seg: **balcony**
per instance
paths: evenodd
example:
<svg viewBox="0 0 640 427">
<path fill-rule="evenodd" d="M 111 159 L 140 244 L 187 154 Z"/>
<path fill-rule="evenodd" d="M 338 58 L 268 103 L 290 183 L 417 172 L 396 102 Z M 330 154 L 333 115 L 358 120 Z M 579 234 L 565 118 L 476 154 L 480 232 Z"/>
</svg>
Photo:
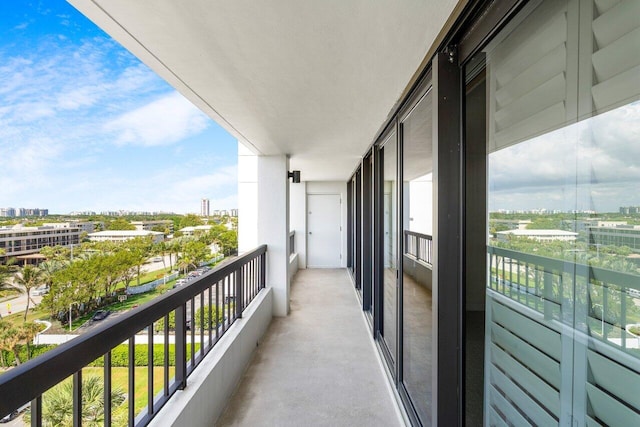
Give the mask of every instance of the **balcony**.
<svg viewBox="0 0 640 427">
<path fill-rule="evenodd" d="M 0 376 L 0 412 L 2 416 L 31 401 L 31 425 L 42 425 L 43 407 L 47 405 L 45 391 L 72 375 L 74 408 L 68 423 L 87 422 L 88 409 L 82 406 L 87 370 L 87 366 L 101 356 L 104 361 L 105 406 L 104 425 L 211 425 L 219 418 L 219 425 L 249 425 L 281 423 L 290 425 L 311 424 L 352 425 L 360 423 L 391 426 L 403 423 L 348 275 L 345 269 L 300 270 L 293 280 L 290 316 L 272 319 L 272 291 L 265 282 L 266 250 L 264 246 L 216 269 L 190 285 L 177 289 L 96 329 Z M 128 345 L 128 390 L 134 390 L 135 376 L 145 376 L 147 385 L 141 394 L 145 401 L 142 410 L 133 405 L 140 396 L 127 392 L 126 417 L 119 417 L 110 393 L 114 374 L 114 348 L 124 342 Z M 147 368 L 137 368 L 134 342 L 155 343 L 155 349 L 146 353 Z M 223 307 L 218 325 L 205 321 L 216 318 L 216 314 L 197 309 L 204 306 Z M 176 313 L 175 333 L 170 333 L 167 320 L 171 312 Z M 170 362 L 169 349 L 175 342 L 175 363 Z M 154 364 L 159 352 L 164 362 Z M 154 329 L 161 329 L 153 335 L 143 332 Z M 233 300 L 237 304 L 222 304 Z"/>
</svg>

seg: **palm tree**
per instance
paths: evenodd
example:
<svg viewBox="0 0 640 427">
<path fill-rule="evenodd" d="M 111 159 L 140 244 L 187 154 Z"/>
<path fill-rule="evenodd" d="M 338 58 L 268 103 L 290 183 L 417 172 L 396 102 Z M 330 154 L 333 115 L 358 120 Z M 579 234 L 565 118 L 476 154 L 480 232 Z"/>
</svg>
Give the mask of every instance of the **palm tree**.
<svg viewBox="0 0 640 427">
<path fill-rule="evenodd" d="M 73 383 L 68 380 L 55 386 L 43 395 L 42 404 L 42 422 L 43 426 L 73 425 Z M 82 425 L 93 426 L 102 426 L 104 422 L 104 383 L 102 378 L 97 376 L 87 376 L 82 379 Z M 111 390 L 111 403 L 115 414 L 117 410 L 126 400 L 126 393 L 117 387 Z M 30 410 L 28 410 L 24 418 L 26 424 L 30 424 Z"/>
<path fill-rule="evenodd" d="M 29 265 L 25 265 L 22 269 L 22 271 L 17 274 L 14 280 L 16 284 L 22 286 L 27 296 L 27 303 L 25 311 L 24 319 L 25 323 L 27 318 L 29 307 L 29 303 L 31 302 L 35 303 L 31 297 L 30 293 L 31 289 L 36 287 L 40 285 L 43 277 L 42 273 L 39 268 Z"/>
</svg>

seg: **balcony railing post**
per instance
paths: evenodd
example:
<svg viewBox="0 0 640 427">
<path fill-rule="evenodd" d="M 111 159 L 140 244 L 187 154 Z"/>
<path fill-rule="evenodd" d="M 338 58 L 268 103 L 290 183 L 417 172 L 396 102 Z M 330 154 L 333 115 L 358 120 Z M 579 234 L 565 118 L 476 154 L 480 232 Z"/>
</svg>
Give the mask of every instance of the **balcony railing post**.
<svg viewBox="0 0 640 427">
<path fill-rule="evenodd" d="M 82 370 L 76 372 L 73 376 L 73 427 L 80 427 L 82 420 Z"/>
<path fill-rule="evenodd" d="M 242 318 L 243 304 L 243 279 L 244 267 L 241 265 L 235 273 L 235 318 Z"/>
<path fill-rule="evenodd" d="M 185 305 L 179 305 L 175 311 L 175 379 L 178 389 L 184 389 L 186 386 L 187 366 L 186 351 L 186 312 Z"/>
<path fill-rule="evenodd" d="M 266 284 L 266 253 L 263 253 L 260 257 L 261 262 L 260 263 L 260 289 L 261 289 L 265 288 Z"/>
<path fill-rule="evenodd" d="M 111 416 L 112 406 L 111 395 L 112 387 L 111 364 L 111 350 L 105 354 L 103 358 L 104 362 L 103 364 L 104 388 L 103 392 L 104 406 L 104 425 L 111 425 Z"/>
<path fill-rule="evenodd" d="M 42 396 L 40 395 L 31 401 L 31 427 L 42 427 Z"/>
</svg>

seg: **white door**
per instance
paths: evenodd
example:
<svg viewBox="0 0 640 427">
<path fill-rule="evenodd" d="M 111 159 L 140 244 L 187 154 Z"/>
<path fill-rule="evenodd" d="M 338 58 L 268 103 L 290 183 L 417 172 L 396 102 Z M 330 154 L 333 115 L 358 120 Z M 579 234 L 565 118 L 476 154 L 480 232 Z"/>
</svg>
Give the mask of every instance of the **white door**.
<svg viewBox="0 0 640 427">
<path fill-rule="evenodd" d="M 336 268 L 341 266 L 341 198 L 339 194 L 309 194 L 307 201 L 307 261 L 308 267 L 315 268 Z"/>
</svg>

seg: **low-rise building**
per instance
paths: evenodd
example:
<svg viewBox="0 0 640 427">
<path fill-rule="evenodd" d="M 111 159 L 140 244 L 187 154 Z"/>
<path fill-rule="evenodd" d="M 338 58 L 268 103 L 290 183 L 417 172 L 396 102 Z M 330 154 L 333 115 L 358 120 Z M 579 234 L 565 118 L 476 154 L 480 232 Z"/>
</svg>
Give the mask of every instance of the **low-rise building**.
<svg viewBox="0 0 640 427">
<path fill-rule="evenodd" d="M 626 246 L 630 248 L 635 252 L 640 252 L 640 226 L 636 225 L 619 225 L 614 227 L 593 227 L 589 228 L 588 233 L 589 243 L 596 245 L 603 245 Z"/>
<path fill-rule="evenodd" d="M 164 229 L 168 229 L 170 234 L 174 232 L 174 226 L 173 221 L 169 220 L 146 220 L 144 221 L 131 221 L 131 224 L 135 226 L 137 230 L 153 231 L 153 228 L 159 226 Z"/>
<path fill-rule="evenodd" d="M 531 230 L 528 229 L 524 230 L 511 230 L 496 232 L 499 241 L 509 241 L 510 236 L 523 237 L 539 241 L 576 241 L 578 233 L 561 230 L 537 229 L 533 229 Z"/>
<path fill-rule="evenodd" d="M 154 243 L 162 242 L 164 238 L 164 233 L 145 230 L 104 230 L 106 231 L 95 232 L 88 235 L 89 240 L 99 242 L 104 241 L 121 242 L 141 237 L 146 237 L 151 236 Z"/>
<path fill-rule="evenodd" d="M 198 233 L 205 233 L 211 230 L 212 226 L 210 225 L 201 225 L 199 226 L 193 226 L 185 227 L 179 230 L 184 236 L 192 236 Z"/>
<path fill-rule="evenodd" d="M 55 227 L 52 225 L 45 225 L 37 227 L 27 227 L 20 225 L 0 227 L 0 249 L 4 249 L 5 253 L 0 260 L 12 257 L 37 253 L 44 247 L 49 246 L 65 246 L 78 244 L 80 240 L 81 229 L 77 226 L 59 227 Z"/>
</svg>

